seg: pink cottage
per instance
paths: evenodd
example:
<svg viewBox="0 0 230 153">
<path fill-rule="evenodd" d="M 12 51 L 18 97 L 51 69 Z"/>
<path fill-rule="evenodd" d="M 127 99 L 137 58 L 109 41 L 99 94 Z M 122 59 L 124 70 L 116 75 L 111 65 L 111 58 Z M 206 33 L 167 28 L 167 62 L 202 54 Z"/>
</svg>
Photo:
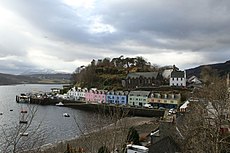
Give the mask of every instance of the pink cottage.
<svg viewBox="0 0 230 153">
<path fill-rule="evenodd" d="M 86 92 L 85 95 L 85 100 L 88 102 L 105 103 L 106 103 L 106 91 L 102 90 L 98 90 L 94 88 L 92 88 L 92 89 Z"/>
</svg>

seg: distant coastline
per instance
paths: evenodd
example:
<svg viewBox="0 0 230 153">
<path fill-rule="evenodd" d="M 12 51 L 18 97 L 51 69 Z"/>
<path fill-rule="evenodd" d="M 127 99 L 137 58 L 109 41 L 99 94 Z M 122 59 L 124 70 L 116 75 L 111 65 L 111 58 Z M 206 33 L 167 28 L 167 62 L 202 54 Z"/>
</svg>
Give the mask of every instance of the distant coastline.
<svg viewBox="0 0 230 153">
<path fill-rule="evenodd" d="M 45 74 L 27 75 L 18 75 L 6 74 L 0 73 L 0 85 L 10 85 L 27 84 L 66 84 L 70 83 L 70 80 L 71 74 Z"/>
</svg>

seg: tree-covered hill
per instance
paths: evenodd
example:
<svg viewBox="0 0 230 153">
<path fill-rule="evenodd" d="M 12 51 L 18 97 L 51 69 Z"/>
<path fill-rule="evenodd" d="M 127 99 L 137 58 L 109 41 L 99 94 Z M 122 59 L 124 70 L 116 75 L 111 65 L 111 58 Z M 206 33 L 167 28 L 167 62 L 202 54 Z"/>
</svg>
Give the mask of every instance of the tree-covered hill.
<svg viewBox="0 0 230 153">
<path fill-rule="evenodd" d="M 118 90 L 123 89 L 122 84 L 122 80 L 126 77 L 129 72 L 150 72 L 154 71 L 159 70 L 158 66 L 154 65 L 151 65 L 151 63 L 147 61 L 142 57 L 138 57 L 132 58 L 120 56 L 121 57 L 111 59 L 107 58 L 105 58 L 101 60 L 92 60 L 90 64 L 87 66 L 82 66 L 77 68 L 72 77 L 73 84 L 77 86 L 85 87 L 90 88 L 95 87 L 101 89 L 114 90 Z"/>
</svg>

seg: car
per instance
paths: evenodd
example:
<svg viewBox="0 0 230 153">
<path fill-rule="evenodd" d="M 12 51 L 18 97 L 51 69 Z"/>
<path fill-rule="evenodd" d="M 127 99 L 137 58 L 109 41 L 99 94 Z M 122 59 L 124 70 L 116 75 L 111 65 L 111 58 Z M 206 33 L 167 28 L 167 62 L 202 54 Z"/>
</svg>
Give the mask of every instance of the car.
<svg viewBox="0 0 230 153">
<path fill-rule="evenodd" d="M 154 107 L 150 105 L 152 104 L 145 104 L 144 107 L 147 108 L 152 108 Z"/>
<path fill-rule="evenodd" d="M 172 107 L 169 111 L 170 114 L 176 114 L 176 110 L 173 108 Z"/>
<path fill-rule="evenodd" d="M 165 110 L 165 108 L 163 107 L 159 107 L 159 110 Z"/>
</svg>

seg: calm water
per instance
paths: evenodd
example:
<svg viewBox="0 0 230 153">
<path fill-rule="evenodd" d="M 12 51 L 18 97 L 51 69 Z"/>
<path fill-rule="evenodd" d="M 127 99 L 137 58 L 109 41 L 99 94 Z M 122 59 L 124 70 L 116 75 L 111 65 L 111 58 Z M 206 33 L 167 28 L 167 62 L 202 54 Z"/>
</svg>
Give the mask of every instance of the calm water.
<svg viewBox="0 0 230 153">
<path fill-rule="evenodd" d="M 2 137 L 3 130 L 12 129 L 19 123 L 19 118 L 21 117 L 20 112 L 23 109 L 33 108 L 36 107 L 37 111 L 33 120 L 32 125 L 31 124 L 32 129 L 37 127 L 41 122 L 41 127 L 39 128 L 46 136 L 46 137 L 43 143 L 54 143 L 64 139 L 68 139 L 76 137 L 80 135 L 80 131 L 78 127 L 79 125 L 81 130 L 89 132 L 93 128 L 92 124 L 94 124 L 92 120 L 93 116 L 97 116 L 93 113 L 65 107 L 50 106 L 46 106 L 26 104 L 20 104 L 15 102 L 15 96 L 21 93 L 31 92 L 31 91 L 35 92 L 44 91 L 50 91 L 51 88 L 56 87 L 63 87 L 60 85 L 47 85 L 29 84 L 27 85 L 20 85 L 0 86 L 0 112 L 4 114 L 0 116 L 0 127 L 1 125 L 0 133 Z M 63 113 L 70 113 L 70 118 L 63 117 Z M 3 143 L 4 140 L 0 140 L 0 144 Z M 77 118 L 74 121 L 74 115 Z"/>
</svg>

